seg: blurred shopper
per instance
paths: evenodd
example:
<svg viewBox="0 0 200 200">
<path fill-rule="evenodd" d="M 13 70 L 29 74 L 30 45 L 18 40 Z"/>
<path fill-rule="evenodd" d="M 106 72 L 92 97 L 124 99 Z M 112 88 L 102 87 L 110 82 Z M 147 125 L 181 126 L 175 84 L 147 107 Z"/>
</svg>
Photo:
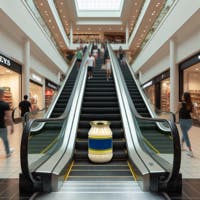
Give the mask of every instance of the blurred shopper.
<svg viewBox="0 0 200 200">
<path fill-rule="evenodd" d="M 24 116 L 26 112 L 30 112 L 32 109 L 31 104 L 28 100 L 28 95 L 24 95 L 24 100 L 19 103 L 19 107 L 21 111 L 22 122 L 24 126 L 24 120 L 25 122 Z"/>
<path fill-rule="evenodd" d="M 124 54 L 122 47 L 120 45 L 119 50 L 119 59 L 121 64 L 123 64 L 123 60 Z"/>
<path fill-rule="evenodd" d="M 10 157 L 13 151 L 14 150 L 10 148 L 8 139 L 7 135 L 8 133 L 7 126 L 11 126 L 11 130 L 10 128 L 11 134 L 14 132 L 14 127 L 12 119 L 11 114 L 10 108 L 8 103 L 7 103 L 3 100 L 4 94 L 4 90 L 2 89 L 0 89 L 0 136 L 3 141 L 7 157 Z"/>
<path fill-rule="evenodd" d="M 89 58 L 88 56 L 86 63 L 86 66 L 88 66 L 88 79 L 92 79 L 93 77 L 93 67 L 95 67 L 96 63 L 95 65 L 95 60 L 94 56 L 91 55 L 93 54 L 89 54 Z"/>
<path fill-rule="evenodd" d="M 179 120 L 182 133 L 182 148 L 184 143 L 185 142 L 188 149 L 187 155 L 193 157 L 193 155 L 190 140 L 188 134 L 188 132 L 192 125 L 192 122 L 191 113 L 193 109 L 193 105 L 191 99 L 190 93 L 189 92 L 185 92 L 183 95 L 183 98 L 181 102 L 179 102 Z"/>
<path fill-rule="evenodd" d="M 81 48 L 79 51 L 78 49 L 76 54 L 77 60 L 77 69 L 79 69 L 82 61 L 83 54 Z"/>
<path fill-rule="evenodd" d="M 109 55 L 106 60 L 106 64 L 105 62 L 106 68 L 106 75 L 107 81 L 109 81 L 111 73 L 111 61 Z"/>
</svg>

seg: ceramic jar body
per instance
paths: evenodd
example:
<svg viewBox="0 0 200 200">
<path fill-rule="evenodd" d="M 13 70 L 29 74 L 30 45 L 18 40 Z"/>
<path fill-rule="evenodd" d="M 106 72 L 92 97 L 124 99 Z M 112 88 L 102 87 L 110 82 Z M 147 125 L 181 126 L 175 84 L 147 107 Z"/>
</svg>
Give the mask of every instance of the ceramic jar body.
<svg viewBox="0 0 200 200">
<path fill-rule="evenodd" d="M 88 156 L 91 161 L 96 163 L 100 163 L 109 162 L 112 158 L 113 154 L 113 150 L 112 145 L 113 147 L 112 140 L 112 132 L 109 125 L 110 125 L 110 122 L 106 121 L 94 121 L 90 122 L 91 127 L 88 133 Z"/>
</svg>

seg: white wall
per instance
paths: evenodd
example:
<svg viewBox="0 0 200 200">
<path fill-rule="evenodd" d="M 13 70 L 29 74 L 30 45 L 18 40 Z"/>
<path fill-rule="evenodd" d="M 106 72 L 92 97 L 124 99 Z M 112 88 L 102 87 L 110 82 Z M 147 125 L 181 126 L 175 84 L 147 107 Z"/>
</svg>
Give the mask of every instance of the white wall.
<svg viewBox="0 0 200 200">
<path fill-rule="evenodd" d="M 1 28 L 0 29 L 0 49 L 1 53 L 9 57 L 11 57 L 15 59 L 19 64 L 23 63 L 23 50 L 22 46 L 19 41 L 15 40 L 10 34 L 10 33 L 6 31 Z"/>
<path fill-rule="evenodd" d="M 148 81 L 157 75 L 160 74 L 168 69 L 169 69 L 169 55 L 164 56 L 166 57 L 160 59 L 156 59 L 156 62 L 151 65 L 149 65 L 149 67 L 145 69 L 142 73 L 141 80 L 140 78 L 141 83 L 144 83 Z"/>
<path fill-rule="evenodd" d="M 191 5 L 191 1 L 183 0 L 179 0 L 164 21 L 157 31 L 146 45 L 134 62 L 131 66 L 135 72 L 142 71 L 141 84 L 151 79 L 157 75 L 170 68 L 169 45 L 169 40 L 172 39 L 175 41 L 175 63 L 177 64 L 200 51 L 200 47 L 199 43 L 200 39 L 200 26 L 199 22 L 200 16 L 200 1 L 194 0 Z M 188 11 L 183 13 L 183 10 Z"/>
<path fill-rule="evenodd" d="M 154 33 L 152 37 L 138 56 L 134 62 L 131 66 L 135 72 L 140 71 L 145 71 L 148 65 L 148 69 L 156 67 L 155 68 L 154 76 L 159 73 L 155 70 L 160 68 L 155 62 L 152 62 L 152 60 L 160 60 L 160 64 L 159 64 L 161 68 L 166 65 L 166 61 L 162 62 L 162 58 L 158 57 L 155 59 L 155 55 L 161 51 L 166 52 L 166 58 L 169 54 L 169 41 L 172 37 L 176 42 L 177 40 L 176 49 L 177 47 L 176 64 L 182 60 L 195 52 L 200 51 L 199 41 L 200 35 L 199 17 L 200 17 L 200 0 L 195 0 L 191 2 L 187 0 L 179 0 L 171 10 L 171 11 L 160 26 L 158 30 Z M 148 73 L 148 70 L 145 72 Z"/>
<path fill-rule="evenodd" d="M 2 25 L 6 31 L 7 32 L 9 32 L 13 34 L 19 34 L 19 37 L 24 38 L 24 41 L 28 39 L 31 41 L 31 47 L 34 46 L 34 50 L 37 51 L 37 49 L 42 52 L 41 57 L 46 60 L 49 60 L 57 69 L 63 73 L 67 72 L 68 66 L 52 42 L 47 36 L 47 35 L 42 29 L 38 22 L 35 20 L 30 11 L 28 11 L 24 4 L 22 0 L 17 0 L 13 3 L 12 1 L 5 0 L 1 0 L 0 7 L 0 17 L 1 19 L 0 26 Z M 16 29 L 17 31 L 14 30 Z"/>
</svg>

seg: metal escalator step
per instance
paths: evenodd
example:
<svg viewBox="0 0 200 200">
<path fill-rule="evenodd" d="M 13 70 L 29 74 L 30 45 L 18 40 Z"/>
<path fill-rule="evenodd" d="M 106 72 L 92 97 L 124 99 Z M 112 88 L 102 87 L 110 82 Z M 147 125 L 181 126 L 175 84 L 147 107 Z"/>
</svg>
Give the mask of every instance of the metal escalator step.
<svg viewBox="0 0 200 200">
<path fill-rule="evenodd" d="M 104 102 L 104 101 L 108 102 L 112 101 L 110 102 L 115 101 L 116 101 L 116 97 L 114 96 L 115 97 L 109 96 L 110 97 L 104 96 L 100 97 L 84 97 L 83 101 L 86 102 L 90 102 L 90 101 L 94 102 L 99 101 Z"/>
<path fill-rule="evenodd" d="M 89 88 L 93 88 L 98 87 L 96 88 L 101 87 L 106 88 L 115 87 L 114 83 L 112 82 L 105 82 L 107 83 L 95 84 L 97 83 L 89 84 L 87 82 L 86 87 Z"/>
<path fill-rule="evenodd" d="M 74 159 L 77 160 L 89 160 L 88 157 L 88 151 L 81 150 L 77 150 L 77 148 L 74 153 Z M 128 156 L 127 152 L 123 150 L 119 150 L 121 151 L 113 152 L 113 156 L 112 160 L 127 160 Z"/>
<path fill-rule="evenodd" d="M 125 170 L 98 170 L 92 169 L 94 170 L 86 170 L 88 169 L 84 170 L 84 173 L 83 171 L 73 170 L 70 172 L 70 177 L 72 178 L 74 176 L 87 176 L 89 177 L 91 176 L 100 177 L 98 176 L 103 177 L 107 177 L 105 176 L 114 177 L 132 177 L 132 175 L 129 169 Z"/>
<path fill-rule="evenodd" d="M 97 120 L 102 120 L 106 121 L 115 120 L 119 120 L 121 119 L 121 115 L 119 114 L 97 114 L 99 115 L 93 114 L 81 114 L 80 116 L 80 120 L 91 120 L 89 121 L 94 120 L 92 121 Z"/>
<path fill-rule="evenodd" d="M 117 99 L 116 97 L 116 100 L 112 102 L 85 102 L 85 100 L 82 104 L 83 107 L 104 107 L 102 108 L 107 107 L 118 107 L 118 102 L 116 101 Z"/>
<path fill-rule="evenodd" d="M 119 129 L 112 129 L 113 137 L 113 139 L 120 139 L 124 137 L 124 132 L 122 128 L 117 128 Z M 84 129 L 79 128 L 77 133 L 77 137 L 81 139 L 85 139 L 88 138 L 88 133 L 90 129 L 90 128 L 85 129 L 83 128 Z"/>
<path fill-rule="evenodd" d="M 122 121 L 120 120 L 121 121 L 116 120 L 118 121 L 110 121 L 111 123 L 110 127 L 113 128 L 121 128 L 122 126 Z M 85 128 L 89 128 L 90 126 L 90 121 L 79 121 L 79 128 L 83 128 L 81 127 Z"/>
<path fill-rule="evenodd" d="M 113 92 L 85 92 L 84 96 L 86 97 L 91 96 L 89 97 L 94 97 L 92 96 L 96 97 L 101 96 L 99 97 L 108 96 L 116 96 L 116 92 L 112 91 Z"/>
<path fill-rule="evenodd" d="M 115 140 L 117 139 L 113 140 L 113 151 L 117 150 L 116 151 L 125 149 L 126 147 L 126 141 L 122 139 L 120 140 Z M 88 140 L 86 139 L 77 139 L 76 141 L 75 148 L 79 150 L 87 150 L 88 148 Z"/>
<path fill-rule="evenodd" d="M 94 113 L 98 115 L 99 114 L 106 113 L 104 114 L 115 113 L 119 113 L 120 111 L 121 110 L 117 107 L 114 107 L 113 109 L 113 107 L 99 108 L 98 107 L 94 108 L 87 107 L 83 107 L 81 111 L 84 115 L 85 114 L 88 113 L 86 114 Z"/>
<path fill-rule="evenodd" d="M 95 87 L 97 88 L 93 87 L 86 87 L 85 92 L 104 92 L 102 93 L 107 92 L 113 92 L 113 89 L 115 88 L 111 87 Z"/>
</svg>

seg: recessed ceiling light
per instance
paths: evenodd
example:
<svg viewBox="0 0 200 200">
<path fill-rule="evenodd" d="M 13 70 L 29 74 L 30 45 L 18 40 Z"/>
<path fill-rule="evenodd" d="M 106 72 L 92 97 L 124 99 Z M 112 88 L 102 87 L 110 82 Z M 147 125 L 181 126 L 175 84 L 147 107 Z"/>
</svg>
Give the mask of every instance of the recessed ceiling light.
<svg viewBox="0 0 200 200">
<path fill-rule="evenodd" d="M 50 22 L 48 23 L 51 23 L 51 19 L 47 20 Z"/>
<path fill-rule="evenodd" d="M 136 7 L 137 3 L 137 2 L 135 2 L 134 4 Z"/>
<path fill-rule="evenodd" d="M 198 59 L 200 59 L 200 55 L 198 55 Z"/>
<path fill-rule="evenodd" d="M 60 5 L 63 5 L 63 2 L 60 2 Z"/>
<path fill-rule="evenodd" d="M 41 1 L 40 6 L 43 6 L 43 3 Z"/>
</svg>

